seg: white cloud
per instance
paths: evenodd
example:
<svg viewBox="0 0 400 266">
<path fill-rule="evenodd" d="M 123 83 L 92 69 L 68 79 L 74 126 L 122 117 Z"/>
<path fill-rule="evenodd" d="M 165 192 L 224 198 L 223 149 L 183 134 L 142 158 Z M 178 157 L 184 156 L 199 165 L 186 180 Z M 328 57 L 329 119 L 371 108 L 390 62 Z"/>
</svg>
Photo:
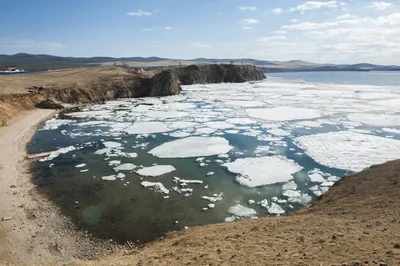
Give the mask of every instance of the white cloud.
<svg viewBox="0 0 400 266">
<path fill-rule="evenodd" d="M 200 43 L 192 43 L 193 48 L 194 47 L 201 48 L 207 48 L 212 47 L 208 44 Z"/>
<path fill-rule="evenodd" d="M 389 25 L 393 26 L 396 25 L 400 25 L 400 13 L 396 12 L 398 13 L 394 13 L 387 16 L 382 16 L 377 18 L 377 23 L 380 25 Z"/>
<path fill-rule="evenodd" d="M 242 26 L 241 29 L 245 30 L 249 30 L 253 28 L 250 26 Z"/>
<path fill-rule="evenodd" d="M 393 25 L 400 23 L 400 13 L 396 13 L 386 17 L 381 17 L 376 20 L 369 18 L 360 18 L 340 20 L 333 22 L 322 22 L 318 23 L 308 22 L 303 22 L 298 24 L 286 25 L 281 26 L 284 29 L 293 30 L 306 31 L 322 29 L 329 28 L 341 25 L 365 25 L 372 26 L 376 25 L 380 23 L 383 24 L 387 23 Z"/>
<path fill-rule="evenodd" d="M 350 19 L 354 19 L 358 17 L 355 15 L 347 14 L 343 14 L 345 15 L 337 16 L 336 18 L 337 20 Z"/>
<path fill-rule="evenodd" d="M 142 31 L 152 31 L 154 29 L 150 28 L 146 28 L 142 29 Z"/>
<path fill-rule="evenodd" d="M 329 1 L 325 2 L 319 1 L 309 1 L 296 7 L 291 8 L 290 11 L 294 12 L 295 11 L 299 11 L 303 13 L 306 11 L 310 10 L 319 9 L 324 7 L 327 8 L 331 8 L 331 9 L 345 6 L 347 4 L 346 3 L 338 1 Z"/>
<path fill-rule="evenodd" d="M 127 13 L 127 15 L 134 16 L 151 16 L 152 14 L 152 13 L 144 11 L 140 9 L 138 11 L 132 12 Z"/>
<path fill-rule="evenodd" d="M 335 22 L 326 22 L 318 23 L 306 22 L 302 22 L 302 23 L 291 25 L 286 25 L 282 26 L 283 29 L 294 30 L 298 30 L 302 31 L 311 30 L 321 29 L 330 27 L 335 26 L 339 23 Z"/>
<path fill-rule="evenodd" d="M 271 11 L 273 11 L 273 13 L 278 14 L 280 14 L 284 12 L 284 10 L 280 8 L 275 8 Z"/>
<path fill-rule="evenodd" d="M 278 36 L 271 36 L 265 37 L 261 37 L 257 39 L 258 42 L 262 42 L 277 41 L 283 41 L 287 40 L 286 36 L 280 35 L 276 35 Z"/>
<path fill-rule="evenodd" d="M 292 19 L 288 22 L 293 23 L 297 23 L 298 21 L 298 19 Z"/>
<path fill-rule="evenodd" d="M 287 34 L 287 31 L 279 30 L 275 31 L 273 31 L 273 33 L 281 35 L 283 34 Z"/>
<path fill-rule="evenodd" d="M 239 6 L 238 9 L 244 11 L 253 11 L 257 10 L 257 7 L 253 6 Z"/>
<path fill-rule="evenodd" d="M 384 2 L 371 2 L 371 6 L 370 4 L 369 8 L 373 8 L 377 10 L 384 10 L 393 6 L 393 4 L 392 3 Z"/>
<path fill-rule="evenodd" d="M 243 19 L 237 22 L 244 25 L 251 25 L 259 23 L 260 21 L 256 19 Z"/>
<path fill-rule="evenodd" d="M 167 26 L 163 29 L 167 30 L 171 30 L 173 28 L 169 26 Z"/>
</svg>

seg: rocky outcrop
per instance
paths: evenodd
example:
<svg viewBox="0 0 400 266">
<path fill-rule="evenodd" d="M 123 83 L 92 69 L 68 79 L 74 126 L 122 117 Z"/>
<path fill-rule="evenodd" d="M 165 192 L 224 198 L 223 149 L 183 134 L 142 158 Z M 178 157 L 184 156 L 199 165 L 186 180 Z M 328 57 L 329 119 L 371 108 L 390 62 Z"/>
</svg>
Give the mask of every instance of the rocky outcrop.
<svg viewBox="0 0 400 266">
<path fill-rule="evenodd" d="M 266 78 L 263 72 L 253 65 L 244 65 L 222 64 L 206 64 L 204 65 L 192 65 L 187 67 L 179 68 L 175 69 L 176 74 L 177 73 L 182 85 L 200 84 L 215 83 L 241 83 L 249 81 L 255 81 L 262 80 Z"/>
<path fill-rule="evenodd" d="M 151 80 L 150 85 L 149 92 L 148 96 L 160 96 L 175 95 L 180 93 L 182 89 L 180 85 L 181 83 L 178 76 L 175 72 L 171 70 L 167 70 L 155 75 Z"/>
<path fill-rule="evenodd" d="M 35 105 L 37 108 L 46 109 L 62 109 L 64 108 L 61 102 L 57 100 L 49 98 L 42 101 Z"/>
<path fill-rule="evenodd" d="M 166 70 L 156 74 L 150 78 L 138 78 L 128 81 L 123 84 L 116 84 L 116 89 L 115 98 L 128 98 L 145 97 L 149 97 L 175 95 L 180 93 L 182 89 L 181 90 L 180 82 L 178 76 L 174 71 L 170 70 Z"/>
</svg>

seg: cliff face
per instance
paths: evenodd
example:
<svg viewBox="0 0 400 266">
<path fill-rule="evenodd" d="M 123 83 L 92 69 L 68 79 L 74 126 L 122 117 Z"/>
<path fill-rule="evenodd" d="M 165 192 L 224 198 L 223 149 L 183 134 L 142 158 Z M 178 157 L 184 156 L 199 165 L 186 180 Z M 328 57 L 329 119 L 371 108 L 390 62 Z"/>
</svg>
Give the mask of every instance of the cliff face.
<svg viewBox="0 0 400 266">
<path fill-rule="evenodd" d="M 175 69 L 176 74 L 177 73 L 182 85 L 200 84 L 213 83 L 241 83 L 249 81 L 255 81 L 262 80 L 266 78 L 263 72 L 253 65 L 208 64 L 206 65 L 192 65 L 187 67 L 179 68 Z"/>
<path fill-rule="evenodd" d="M 175 95 L 180 93 L 182 89 L 181 88 L 179 79 L 177 75 L 174 71 L 170 70 L 166 70 L 154 75 L 152 78 L 137 78 L 130 80 L 126 80 L 123 82 L 118 82 L 112 85 L 116 89 L 115 93 L 114 98 L 128 98 L 145 97 L 152 96 L 150 97 L 162 96 Z"/>
</svg>

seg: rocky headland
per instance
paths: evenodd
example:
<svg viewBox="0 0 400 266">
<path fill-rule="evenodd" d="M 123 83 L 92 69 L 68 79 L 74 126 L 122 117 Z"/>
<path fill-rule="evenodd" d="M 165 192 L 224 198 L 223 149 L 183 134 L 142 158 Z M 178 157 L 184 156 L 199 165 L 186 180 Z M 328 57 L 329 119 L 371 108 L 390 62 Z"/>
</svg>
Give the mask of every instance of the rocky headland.
<svg viewBox="0 0 400 266">
<path fill-rule="evenodd" d="M 26 93 L 9 94 L 3 95 L 0 90 L 0 126 L 6 124 L 8 120 L 20 111 L 32 109 L 36 107 L 54 109 L 62 108 L 62 104 L 79 104 L 96 103 L 117 98 L 126 98 L 149 97 L 175 95 L 180 93 L 182 89 L 181 85 L 229 82 L 236 82 L 236 83 L 261 80 L 265 78 L 264 74 L 253 65 L 224 65 L 210 64 L 208 65 L 194 65 L 186 67 L 165 70 L 157 72 L 138 72 L 115 68 L 113 74 L 102 75 L 98 75 L 93 78 L 89 78 L 79 83 L 75 82 L 75 76 L 71 76 L 70 84 L 64 82 L 63 85 L 57 86 L 57 78 L 51 77 L 48 73 L 42 74 L 36 74 L 35 78 L 40 80 L 30 85 L 29 78 L 22 86 L 26 88 Z M 23 76 L 17 76 L 11 77 L 16 79 L 25 78 L 32 74 L 27 74 Z M 85 70 L 81 73 L 79 73 L 80 77 L 85 75 Z M 88 68 L 88 71 L 95 71 L 95 68 Z M 46 81 L 52 79 L 52 84 Z M 103 71 L 100 67 L 98 72 Z"/>
</svg>

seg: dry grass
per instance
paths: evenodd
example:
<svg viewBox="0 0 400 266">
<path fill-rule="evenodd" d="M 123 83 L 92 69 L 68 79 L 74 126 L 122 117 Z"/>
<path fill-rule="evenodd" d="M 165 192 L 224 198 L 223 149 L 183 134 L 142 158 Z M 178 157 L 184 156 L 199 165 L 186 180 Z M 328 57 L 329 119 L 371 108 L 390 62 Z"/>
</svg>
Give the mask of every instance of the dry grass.
<svg viewBox="0 0 400 266">
<path fill-rule="evenodd" d="M 54 71 L 38 73 L 15 75 L 0 75 L 0 95 L 29 93 L 28 89 L 34 87 L 41 87 L 49 89 L 61 89 L 70 88 L 75 86 L 79 87 L 83 87 L 99 79 L 99 78 L 110 77 L 120 75 L 129 75 L 124 69 L 112 67 L 89 67 L 87 68 L 80 68 L 63 71 Z"/>
</svg>

